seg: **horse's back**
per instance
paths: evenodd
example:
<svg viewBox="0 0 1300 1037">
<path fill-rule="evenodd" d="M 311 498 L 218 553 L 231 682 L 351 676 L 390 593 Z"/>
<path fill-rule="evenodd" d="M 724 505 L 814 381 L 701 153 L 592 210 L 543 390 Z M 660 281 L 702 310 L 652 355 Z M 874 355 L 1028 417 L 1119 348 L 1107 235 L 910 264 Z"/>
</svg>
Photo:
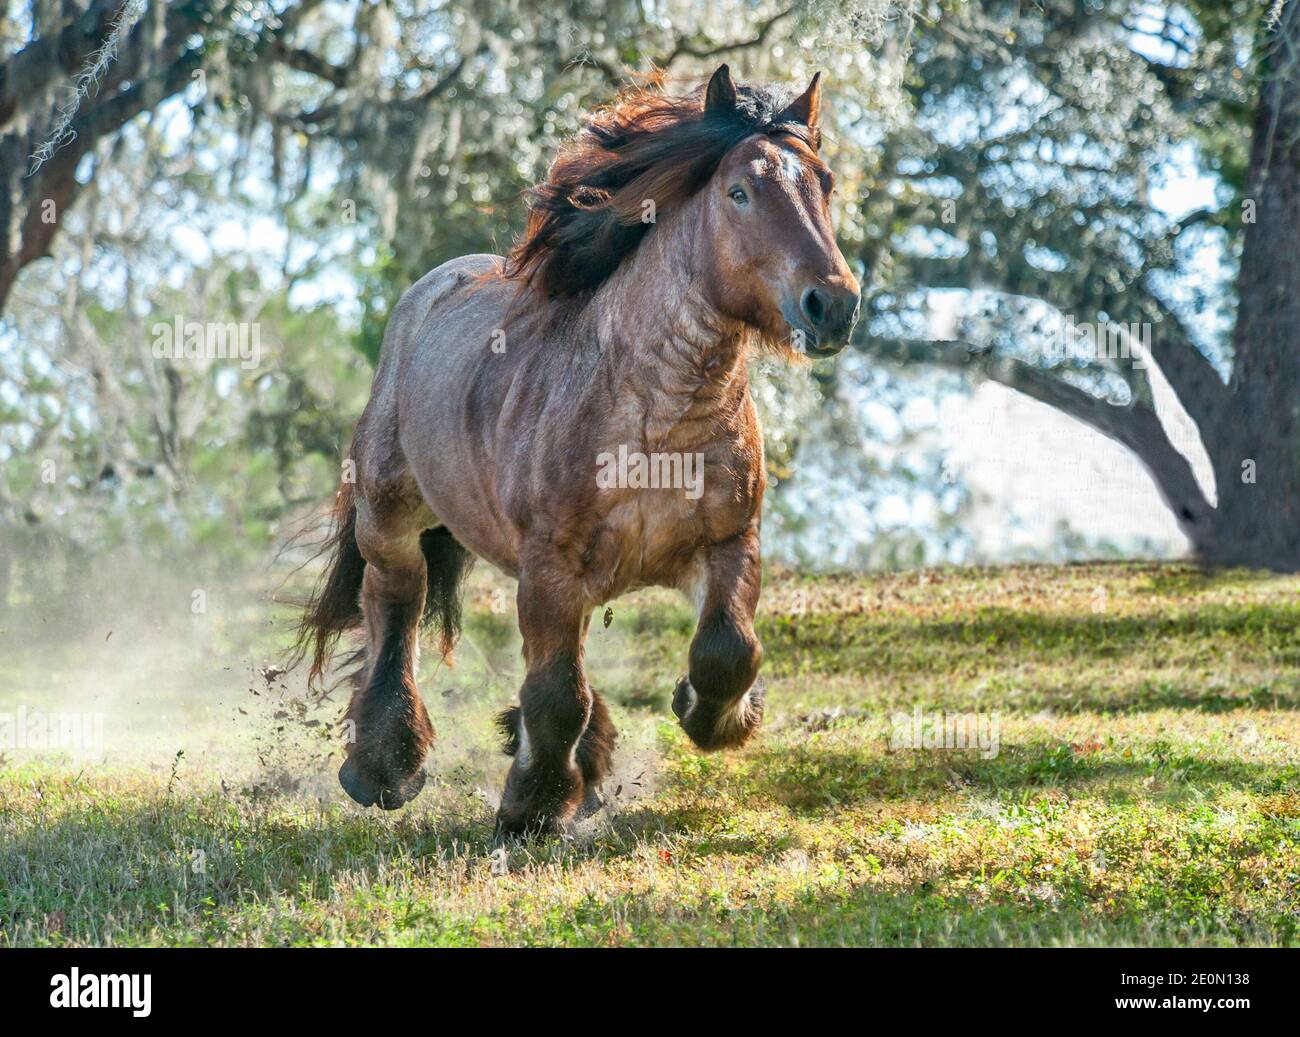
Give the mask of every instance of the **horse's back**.
<svg viewBox="0 0 1300 1037">
<path fill-rule="evenodd" d="M 413 337 L 428 321 L 441 304 L 448 302 L 458 293 L 487 275 L 501 272 L 505 261 L 501 256 L 488 254 L 471 254 L 447 261 L 431 270 L 422 277 L 402 295 L 391 314 L 384 338 L 383 353 L 388 353 Z"/>
</svg>

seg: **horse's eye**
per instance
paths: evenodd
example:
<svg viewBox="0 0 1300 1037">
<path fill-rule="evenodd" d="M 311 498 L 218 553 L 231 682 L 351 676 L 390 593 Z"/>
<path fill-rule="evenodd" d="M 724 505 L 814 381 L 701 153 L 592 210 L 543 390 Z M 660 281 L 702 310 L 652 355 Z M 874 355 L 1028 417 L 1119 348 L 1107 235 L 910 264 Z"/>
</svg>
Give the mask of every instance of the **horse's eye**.
<svg viewBox="0 0 1300 1037">
<path fill-rule="evenodd" d="M 744 206 L 749 202 L 748 196 L 744 190 L 738 186 L 733 186 L 728 193 L 731 200 L 738 206 Z"/>
</svg>

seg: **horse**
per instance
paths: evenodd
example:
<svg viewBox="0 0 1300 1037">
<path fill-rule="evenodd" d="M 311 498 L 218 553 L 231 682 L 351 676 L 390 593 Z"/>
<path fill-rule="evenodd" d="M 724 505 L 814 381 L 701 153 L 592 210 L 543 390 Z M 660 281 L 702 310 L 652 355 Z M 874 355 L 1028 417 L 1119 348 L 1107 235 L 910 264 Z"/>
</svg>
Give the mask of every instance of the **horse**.
<svg viewBox="0 0 1300 1037">
<path fill-rule="evenodd" d="M 774 86 L 736 85 L 724 63 L 700 89 L 673 96 L 658 81 L 626 88 L 561 148 L 545 180 L 531 191 L 525 228 L 506 256 L 469 255 L 441 264 L 406 291 L 390 314 L 368 404 L 357 423 L 325 548 L 328 566 L 304 608 L 297 657 L 312 654 L 310 681 L 320 680 L 341 633 L 365 634 L 346 717 L 352 728 L 339 783 L 361 805 L 397 809 L 419 793 L 434 732 L 415 683 L 421 621 L 436 627 L 445 659 L 460 633 L 462 580 L 477 557 L 517 580 L 517 610 L 526 670 L 517 702 L 497 718 L 510 763 L 496 820 L 496 838 L 567 834 L 581 813 L 599 807 L 597 787 L 610 770 L 616 734 L 608 709 L 584 673 L 584 643 L 593 610 L 637 587 L 676 587 L 694 603 L 698 618 L 685 674 L 675 685 L 671 706 L 688 739 L 705 752 L 745 745 L 761 724 L 764 696 L 756 683 L 763 652 L 753 626 L 760 590 L 760 514 L 765 485 L 763 439 L 748 388 L 748 362 L 762 350 L 798 362 L 833 356 L 847 343 L 858 312 L 860 287 L 836 243 L 829 204 L 834 177 L 820 157 L 820 72 L 797 98 Z"/>
</svg>

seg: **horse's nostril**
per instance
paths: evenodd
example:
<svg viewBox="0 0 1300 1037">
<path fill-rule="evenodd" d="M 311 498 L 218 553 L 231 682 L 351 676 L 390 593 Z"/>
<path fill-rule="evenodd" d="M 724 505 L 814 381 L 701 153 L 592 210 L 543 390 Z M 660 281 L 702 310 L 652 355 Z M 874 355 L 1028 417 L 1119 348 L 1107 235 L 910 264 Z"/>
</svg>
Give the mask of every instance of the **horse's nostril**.
<svg viewBox="0 0 1300 1037">
<path fill-rule="evenodd" d="M 819 288 L 809 288 L 804 292 L 801 302 L 801 306 L 805 314 L 815 327 L 825 320 L 830 307 L 830 298 Z"/>
</svg>

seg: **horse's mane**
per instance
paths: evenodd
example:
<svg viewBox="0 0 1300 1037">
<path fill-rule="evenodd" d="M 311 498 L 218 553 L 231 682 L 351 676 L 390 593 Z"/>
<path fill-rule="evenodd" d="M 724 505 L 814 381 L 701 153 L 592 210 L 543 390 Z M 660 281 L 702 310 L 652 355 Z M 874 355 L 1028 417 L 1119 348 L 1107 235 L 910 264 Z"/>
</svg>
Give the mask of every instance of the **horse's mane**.
<svg viewBox="0 0 1300 1037">
<path fill-rule="evenodd" d="M 637 246 L 653 224 L 644 221 L 644 201 L 652 199 L 658 219 L 695 193 L 713 174 L 724 156 L 743 139 L 757 133 L 789 133 L 818 148 L 817 131 L 781 117 L 790 97 L 780 87 L 737 86 L 734 106 L 705 106 L 703 87 L 681 97 L 663 93 L 660 80 L 645 86 L 635 86 L 621 93 L 612 104 L 593 113 L 584 128 L 560 150 L 545 180 L 531 190 L 526 228 L 507 256 L 505 272 L 551 297 L 572 297 L 599 286 Z"/>
</svg>

